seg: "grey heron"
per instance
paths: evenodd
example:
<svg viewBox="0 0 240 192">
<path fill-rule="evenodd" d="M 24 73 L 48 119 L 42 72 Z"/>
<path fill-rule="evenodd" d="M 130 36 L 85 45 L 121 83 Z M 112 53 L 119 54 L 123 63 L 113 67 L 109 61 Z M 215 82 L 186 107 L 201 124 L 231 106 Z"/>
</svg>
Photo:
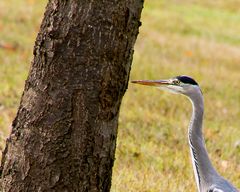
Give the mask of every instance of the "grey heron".
<svg viewBox="0 0 240 192">
<path fill-rule="evenodd" d="M 187 97 L 191 101 L 192 105 L 192 115 L 189 126 L 188 131 L 188 137 L 191 155 L 195 178 L 197 186 L 199 192 L 239 192 L 231 183 L 226 180 L 221 176 L 219 174 L 213 166 L 209 158 L 205 145 L 204 138 L 202 132 L 203 119 L 204 109 L 204 104 L 202 92 L 198 84 L 195 80 L 188 76 L 179 76 L 166 80 L 136 80 L 131 82 L 144 85 L 153 86 L 162 89 L 167 90 L 174 93 L 181 94 Z"/>
</svg>

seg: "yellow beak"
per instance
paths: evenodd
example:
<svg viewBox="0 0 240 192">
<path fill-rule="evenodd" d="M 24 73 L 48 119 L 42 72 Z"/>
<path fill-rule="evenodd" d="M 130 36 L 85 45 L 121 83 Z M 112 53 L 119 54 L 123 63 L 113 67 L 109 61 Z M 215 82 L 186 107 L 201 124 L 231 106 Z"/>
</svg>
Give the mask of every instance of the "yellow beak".
<svg viewBox="0 0 240 192">
<path fill-rule="evenodd" d="M 131 81 L 131 83 L 142 84 L 140 85 L 155 86 L 170 85 L 171 83 L 167 80 L 135 80 Z"/>
</svg>

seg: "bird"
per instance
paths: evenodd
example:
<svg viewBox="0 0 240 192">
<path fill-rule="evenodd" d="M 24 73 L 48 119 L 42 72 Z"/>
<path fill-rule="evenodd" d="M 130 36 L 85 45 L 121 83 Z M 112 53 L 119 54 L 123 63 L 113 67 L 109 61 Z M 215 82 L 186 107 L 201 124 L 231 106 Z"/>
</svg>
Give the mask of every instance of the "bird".
<svg viewBox="0 0 240 192">
<path fill-rule="evenodd" d="M 191 101 L 192 107 L 192 114 L 188 129 L 188 138 L 193 169 L 198 192 L 240 192 L 228 181 L 221 176 L 216 170 L 213 166 L 211 162 L 206 148 L 202 129 L 203 125 L 204 105 L 204 101 L 203 94 L 199 85 L 192 77 L 184 75 L 180 75 L 169 79 L 161 80 L 133 80 L 132 83 L 156 87 L 160 89 L 169 91 L 173 93 L 183 95 L 187 97 Z"/>
</svg>

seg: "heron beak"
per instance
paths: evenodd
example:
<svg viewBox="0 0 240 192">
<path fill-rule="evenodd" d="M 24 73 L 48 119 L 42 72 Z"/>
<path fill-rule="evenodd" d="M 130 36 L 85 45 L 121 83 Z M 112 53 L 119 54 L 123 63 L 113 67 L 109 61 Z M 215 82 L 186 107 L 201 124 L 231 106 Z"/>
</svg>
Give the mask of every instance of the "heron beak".
<svg viewBox="0 0 240 192">
<path fill-rule="evenodd" d="M 159 86 L 170 85 L 171 83 L 167 80 L 135 80 L 131 81 L 131 83 L 142 84 L 140 85 L 155 86 Z"/>
</svg>

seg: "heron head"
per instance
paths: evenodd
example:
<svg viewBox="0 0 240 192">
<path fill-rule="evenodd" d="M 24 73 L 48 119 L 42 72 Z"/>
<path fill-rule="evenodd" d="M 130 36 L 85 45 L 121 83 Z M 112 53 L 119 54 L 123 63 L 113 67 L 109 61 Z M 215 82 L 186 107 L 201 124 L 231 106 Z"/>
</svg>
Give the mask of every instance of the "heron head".
<svg viewBox="0 0 240 192">
<path fill-rule="evenodd" d="M 192 78 L 188 76 L 182 75 L 183 76 L 179 76 L 166 80 L 138 80 L 132 81 L 132 83 L 136 83 L 138 84 L 150 86 L 154 86 L 160 89 L 166 90 L 174 93 L 181 94 L 188 96 L 192 95 L 193 93 L 201 91 L 197 82 Z"/>
</svg>

